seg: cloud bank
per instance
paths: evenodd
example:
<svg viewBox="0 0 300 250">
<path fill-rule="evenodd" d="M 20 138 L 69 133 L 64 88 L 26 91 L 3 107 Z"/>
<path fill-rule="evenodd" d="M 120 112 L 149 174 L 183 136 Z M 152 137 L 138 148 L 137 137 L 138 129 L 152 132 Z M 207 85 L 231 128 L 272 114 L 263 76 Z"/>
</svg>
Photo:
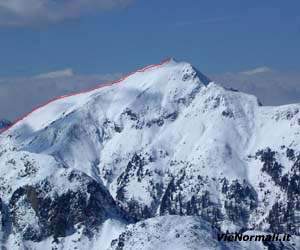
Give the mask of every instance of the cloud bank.
<svg viewBox="0 0 300 250">
<path fill-rule="evenodd" d="M 260 67 L 253 69 L 241 72 L 241 74 L 248 75 L 254 75 L 262 73 L 270 72 L 272 71 L 269 67 L 263 66 L 264 67 Z"/>
<path fill-rule="evenodd" d="M 71 68 L 67 68 L 67 69 L 56 71 L 45 73 L 35 76 L 35 78 L 43 79 L 52 78 L 69 77 L 75 76 L 74 75 L 74 73 L 72 69 Z"/>
<path fill-rule="evenodd" d="M 125 7 L 132 3 L 134 0 L 0 0 L 0 25 L 4 26 L 11 25 L 11 26 L 26 25 L 38 22 L 58 22 L 67 19 L 75 18 L 87 13 Z"/>
</svg>

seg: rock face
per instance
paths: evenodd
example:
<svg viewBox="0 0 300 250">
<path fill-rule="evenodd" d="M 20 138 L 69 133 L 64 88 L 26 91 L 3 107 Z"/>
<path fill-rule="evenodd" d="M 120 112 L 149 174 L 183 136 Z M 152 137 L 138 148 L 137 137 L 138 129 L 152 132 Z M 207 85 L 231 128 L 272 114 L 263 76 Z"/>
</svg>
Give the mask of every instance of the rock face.
<svg viewBox="0 0 300 250">
<path fill-rule="evenodd" d="M 67 249 L 74 245 L 84 247 L 88 244 L 97 248 L 97 240 L 104 240 L 104 235 L 112 235 L 127 224 L 138 223 L 129 227 L 113 241 L 108 244 L 113 249 L 137 249 L 144 240 L 134 243 L 135 232 L 139 235 L 143 234 L 143 221 L 151 227 L 166 231 L 169 227 L 192 220 L 196 224 L 204 221 L 217 232 L 254 230 L 266 232 L 289 233 L 299 237 L 300 184 L 300 105 L 290 105 L 275 107 L 263 107 L 254 96 L 223 88 L 214 83 L 187 63 L 179 63 L 172 60 L 161 65 L 141 70 L 114 85 L 55 101 L 35 111 L 0 136 L 0 195 L 2 204 L 3 244 L 11 248 L 38 248 L 42 245 Z M 186 237 L 203 243 L 201 229 L 192 226 Z M 219 242 L 207 249 L 228 247 Z M 163 247 L 165 239 L 161 239 L 154 244 Z M 194 249 L 192 245 L 184 244 L 181 249 Z M 231 247 L 244 249 L 242 245 L 238 244 Z M 169 224 L 160 225 L 165 218 Z M 153 240 L 156 234 L 148 235 Z M 81 234 L 81 242 L 76 237 Z M 175 233 L 171 238 L 177 239 Z"/>
<path fill-rule="evenodd" d="M 53 184 L 48 181 L 52 179 L 46 179 L 36 185 L 32 186 L 27 185 L 19 188 L 13 193 L 9 203 L 10 214 L 12 219 L 13 230 L 21 233 L 23 240 L 40 241 L 52 235 L 56 239 L 60 237 L 64 237 L 71 233 L 76 231 L 75 226 L 84 226 L 87 234 L 109 218 L 121 218 L 122 212 L 119 210 L 109 192 L 100 184 L 84 174 L 76 171 L 72 171 L 59 177 L 61 182 L 76 186 L 77 190 L 67 190 L 61 193 L 57 192 L 60 186 L 53 187 Z M 50 197 L 48 193 L 52 193 Z"/>
</svg>

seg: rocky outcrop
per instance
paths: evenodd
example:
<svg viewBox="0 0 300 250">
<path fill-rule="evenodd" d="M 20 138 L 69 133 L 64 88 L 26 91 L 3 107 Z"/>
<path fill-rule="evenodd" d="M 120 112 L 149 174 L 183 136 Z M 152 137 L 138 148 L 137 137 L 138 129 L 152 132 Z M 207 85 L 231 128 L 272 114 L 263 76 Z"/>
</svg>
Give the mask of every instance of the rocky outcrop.
<svg viewBox="0 0 300 250">
<path fill-rule="evenodd" d="M 107 189 L 103 186 L 84 174 L 76 171 L 72 171 L 63 178 L 63 182 L 68 182 L 72 189 L 63 190 L 59 190 L 60 187 L 53 187 L 50 180 L 46 179 L 36 185 L 32 186 L 27 185 L 19 188 L 13 193 L 9 203 L 10 220 L 12 221 L 13 231 L 21 234 L 24 240 L 40 241 L 52 235 L 56 239 L 59 237 L 65 237 L 70 234 L 74 233 L 76 227 L 80 226 L 85 228 L 86 234 L 90 234 L 107 219 L 129 219 L 117 206 Z"/>
</svg>

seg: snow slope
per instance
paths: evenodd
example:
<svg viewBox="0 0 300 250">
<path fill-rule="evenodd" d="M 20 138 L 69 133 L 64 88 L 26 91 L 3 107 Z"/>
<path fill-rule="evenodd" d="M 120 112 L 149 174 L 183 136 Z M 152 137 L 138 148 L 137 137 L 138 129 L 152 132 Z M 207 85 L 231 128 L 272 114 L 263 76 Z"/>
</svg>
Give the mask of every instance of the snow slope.
<svg viewBox="0 0 300 250">
<path fill-rule="evenodd" d="M 115 220 L 121 225 L 155 217 L 168 215 L 197 216 L 220 231 L 254 230 L 269 231 L 299 235 L 300 191 L 300 111 L 300 104 L 272 107 L 261 106 L 256 97 L 224 88 L 214 83 L 187 63 L 171 60 L 155 67 L 150 67 L 130 75 L 118 83 L 88 92 L 56 100 L 36 110 L 0 135 L 0 196 L 4 207 L 2 215 L 13 222 L 9 225 L 4 223 L 4 244 L 9 244 L 11 236 L 19 242 L 45 242 L 52 237 L 60 244 L 76 233 L 78 222 L 89 232 L 83 235 L 100 235 L 96 230 L 108 220 Z M 129 239 L 132 249 L 138 244 Z M 203 245 L 202 235 L 197 238 Z M 62 212 L 65 203 L 70 205 Z M 44 222 L 45 215 L 51 223 Z M 175 217 L 179 221 L 185 218 Z M 185 246 L 188 250 L 194 247 Z M 65 214 L 73 215 L 65 218 Z M 60 219 L 54 219 L 53 214 Z"/>
</svg>

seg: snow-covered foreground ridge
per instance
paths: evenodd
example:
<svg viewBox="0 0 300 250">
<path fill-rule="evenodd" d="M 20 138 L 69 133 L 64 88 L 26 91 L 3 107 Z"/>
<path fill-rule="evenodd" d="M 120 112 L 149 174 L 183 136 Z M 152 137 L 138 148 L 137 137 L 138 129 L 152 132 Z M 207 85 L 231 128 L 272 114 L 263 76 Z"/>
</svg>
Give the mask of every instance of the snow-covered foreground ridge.
<svg viewBox="0 0 300 250">
<path fill-rule="evenodd" d="M 157 65 L 152 65 L 127 76 L 115 84 L 55 100 L 24 117 L 0 135 L 0 189 L 2 225 L 1 243 L 11 249 L 56 247 L 66 249 L 76 246 L 80 248 L 144 249 L 153 249 L 145 243 L 143 220 L 147 224 L 156 249 L 167 248 L 166 242 L 179 237 L 176 230 L 181 231 L 179 220 L 189 228 L 180 244 L 178 249 L 196 249 L 199 244 L 204 244 L 205 240 L 198 238 L 208 234 L 208 227 L 200 224 L 206 223 L 218 231 L 253 230 L 267 232 L 289 233 L 295 236 L 299 235 L 300 217 L 300 104 L 272 107 L 261 106 L 256 97 L 235 91 L 225 89 L 214 83 L 187 63 L 169 60 Z M 206 249 L 221 249 L 228 246 L 218 242 L 211 233 L 212 242 Z M 160 239 L 154 230 L 167 231 L 173 227 L 175 231 Z M 243 244 L 231 245 L 237 249 L 246 249 Z"/>
</svg>

